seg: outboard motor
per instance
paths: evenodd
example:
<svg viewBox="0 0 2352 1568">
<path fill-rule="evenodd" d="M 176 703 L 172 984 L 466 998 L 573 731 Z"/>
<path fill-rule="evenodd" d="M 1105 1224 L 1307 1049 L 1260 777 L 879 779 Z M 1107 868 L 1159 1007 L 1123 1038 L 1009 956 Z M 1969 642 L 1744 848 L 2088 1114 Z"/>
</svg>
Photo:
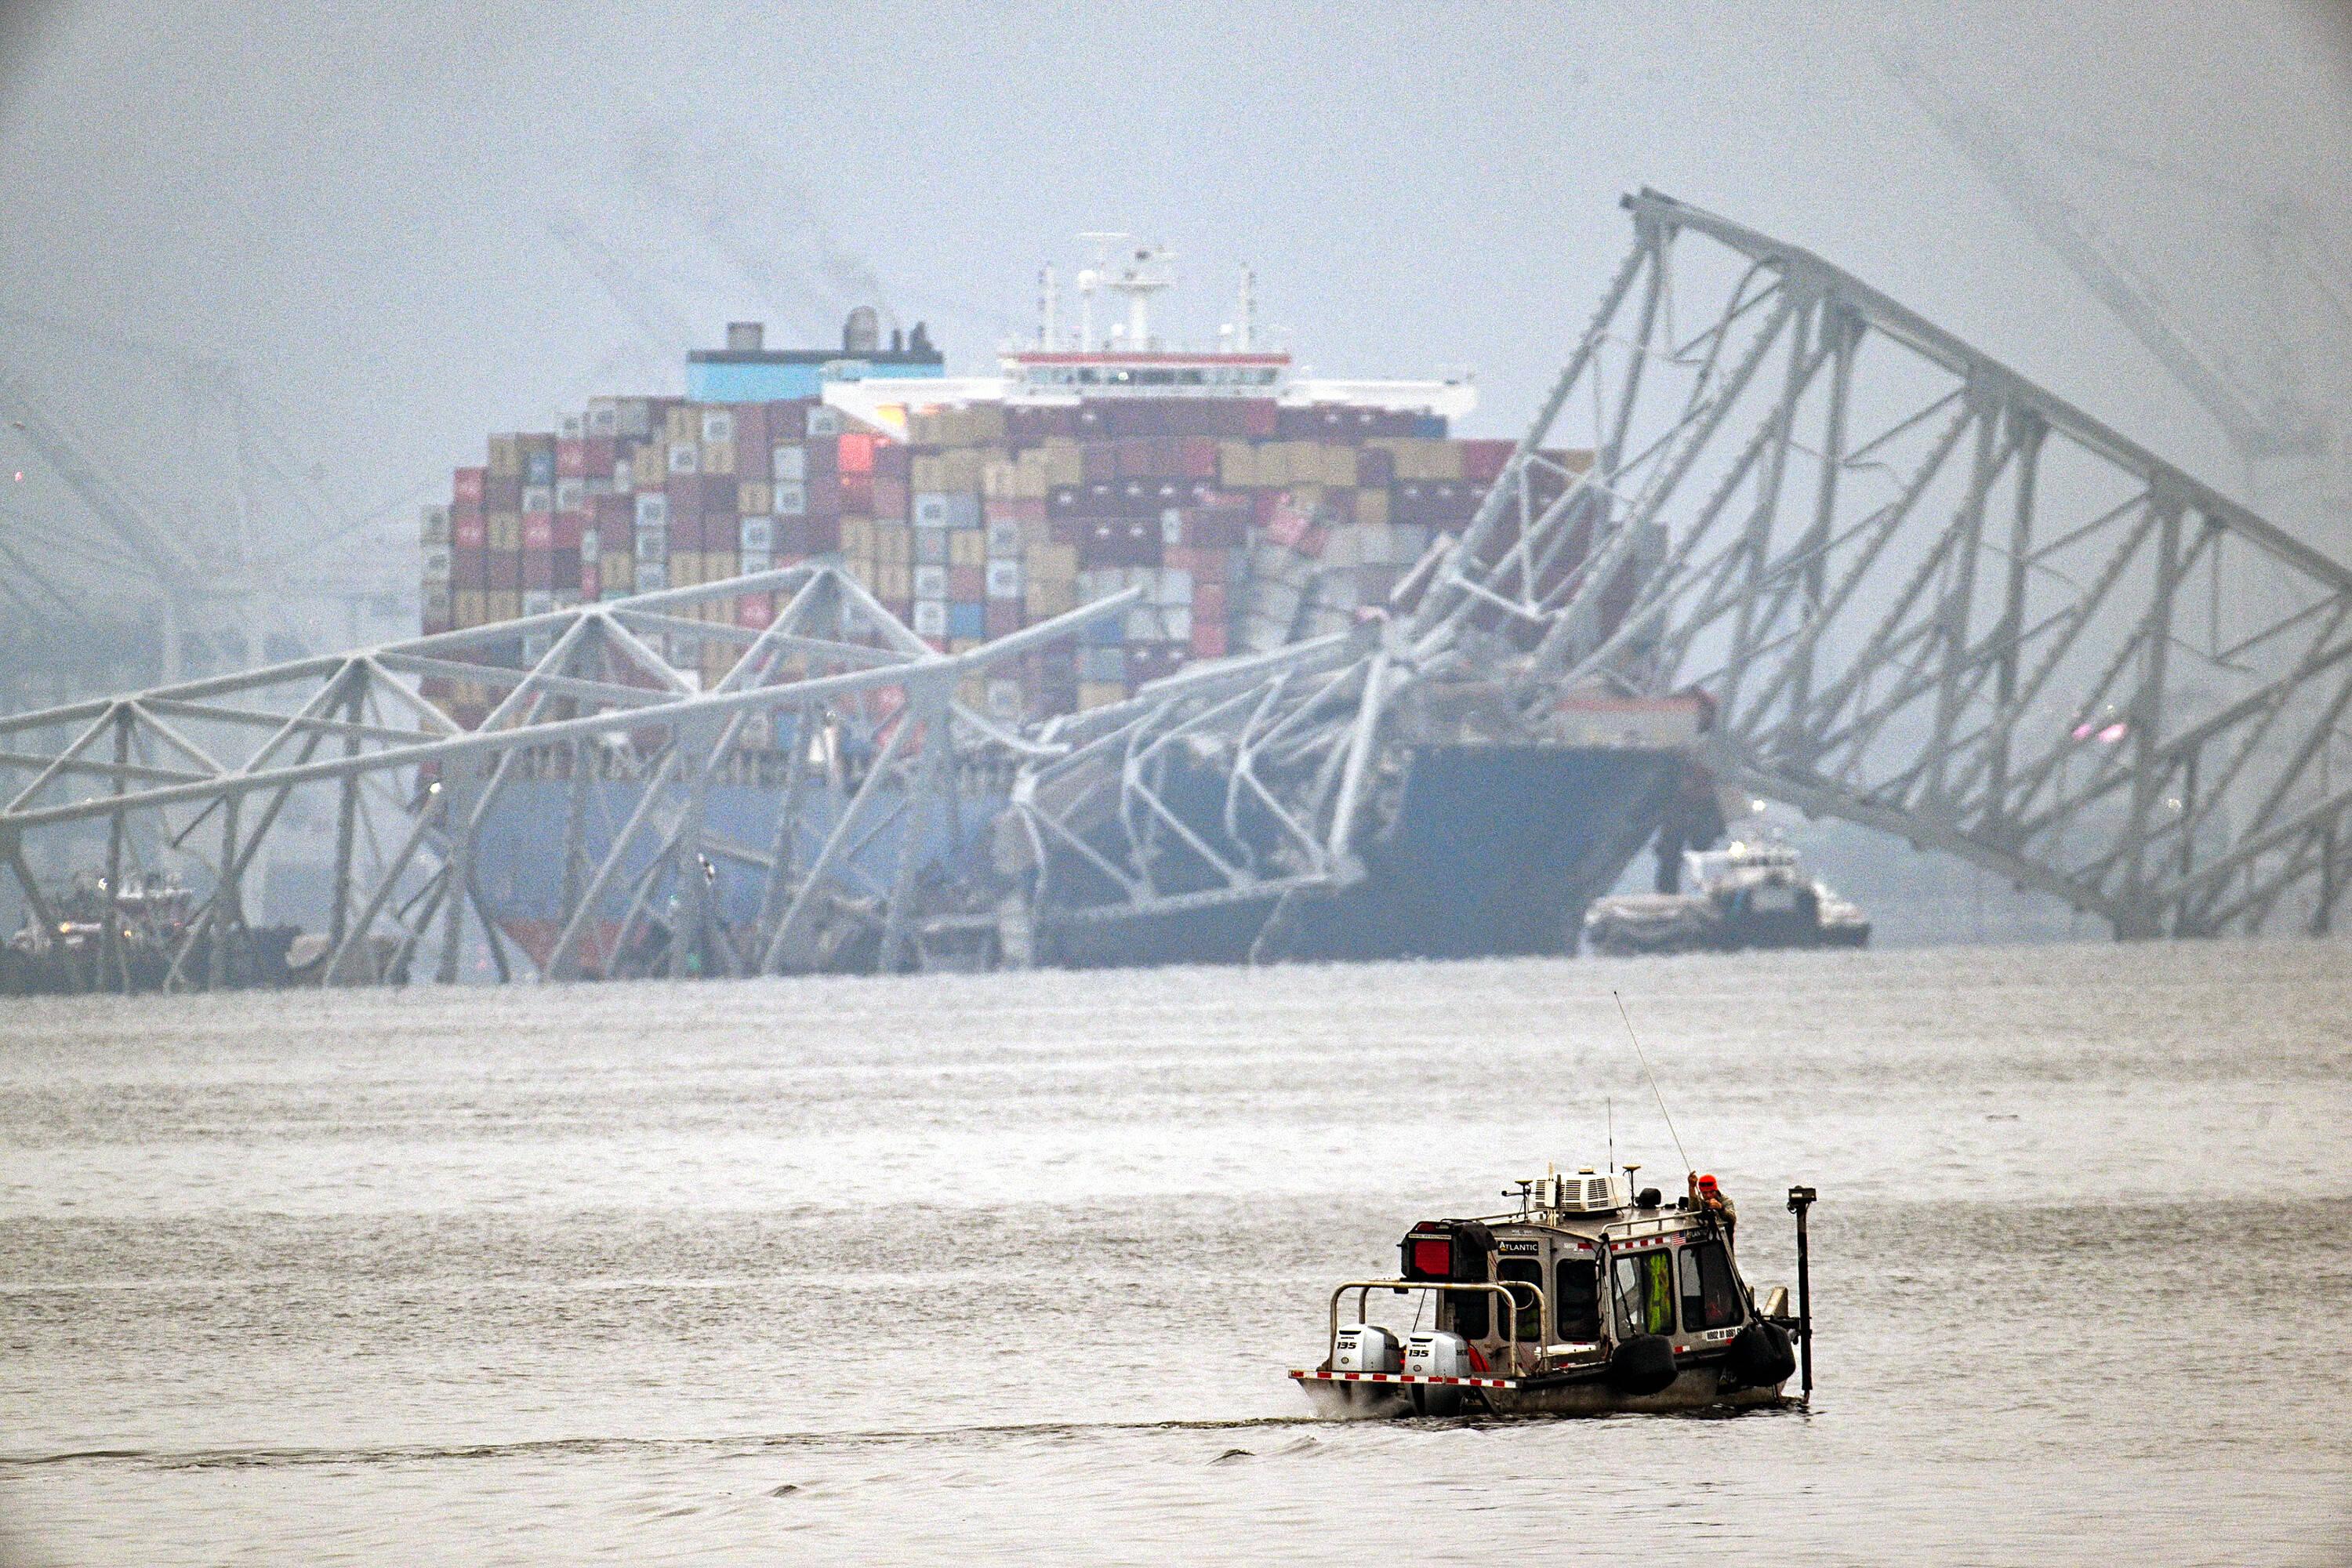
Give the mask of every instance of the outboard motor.
<svg viewBox="0 0 2352 1568">
<path fill-rule="evenodd" d="M 1383 1325 L 1360 1323 L 1339 1329 L 1332 1361 L 1332 1370 L 1339 1372 L 1376 1373 L 1394 1373 L 1400 1370 L 1400 1344 L 1394 1333 Z"/>
<path fill-rule="evenodd" d="M 1468 1377 L 1474 1375 L 1467 1345 L 1460 1336 L 1448 1332 L 1423 1331 L 1412 1333 L 1406 1342 L 1404 1365 L 1407 1375 L 1438 1377 Z M 1465 1404 L 1463 1390 L 1455 1386 L 1412 1384 L 1406 1392 L 1416 1414 L 1444 1417 L 1459 1415 Z"/>
</svg>

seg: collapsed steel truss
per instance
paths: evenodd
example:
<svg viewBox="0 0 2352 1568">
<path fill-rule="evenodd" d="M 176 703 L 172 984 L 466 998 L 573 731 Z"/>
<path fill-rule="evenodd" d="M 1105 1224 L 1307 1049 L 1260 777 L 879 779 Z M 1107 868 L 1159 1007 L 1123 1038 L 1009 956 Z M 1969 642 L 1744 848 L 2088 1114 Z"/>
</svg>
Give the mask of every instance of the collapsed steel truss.
<svg viewBox="0 0 2352 1568">
<path fill-rule="evenodd" d="M 1719 704 L 1712 759 L 1727 781 L 1807 811 L 1864 824 L 1962 858 L 2107 921 L 2119 937 L 2255 931 L 2286 920 L 2326 931 L 2345 882 L 2352 777 L 2340 764 L 2352 685 L 2352 574 L 2026 379 L 1811 254 L 1646 191 L 1629 199 L 1636 243 L 1538 417 L 1531 441 L 1582 438 L 1599 456 L 1582 485 L 1606 497 L 1606 535 L 1582 571 L 1521 606 L 1548 624 L 1541 662 L 1566 682 L 1616 673 L 1653 691 L 1695 684 Z M 1664 524 L 1672 544 L 1612 632 L 1594 634 L 1611 566 Z M 1523 503 L 1502 486 L 1461 547 L 1470 554 Z"/>
<path fill-rule="evenodd" d="M 535 769 L 570 780 L 542 973 L 747 972 L 901 963 L 911 944 L 969 936 L 1013 964 L 1084 926 L 1245 910 L 1261 958 L 1284 951 L 1286 910 L 1362 879 L 1361 838 L 1417 739 L 1541 743 L 1563 692 L 1706 693 L 1717 713 L 1703 755 L 1726 784 L 1951 853 L 2142 937 L 2329 925 L 2352 852 L 2352 779 L 2339 766 L 2352 691 L 2352 574 L 1817 257 L 1649 192 L 1629 199 L 1636 241 L 1513 458 L 1460 537 L 1441 538 L 1390 596 L 1345 630 L 1178 673 L 1122 702 L 1023 731 L 992 722 L 955 697 L 960 679 L 1124 607 L 1131 593 L 956 657 L 936 654 L 836 568 L 804 566 L 0 720 L 0 766 L 23 780 L 0 808 L 0 857 L 47 928 L 26 835 L 104 826 L 106 877 L 168 849 L 204 860 L 211 890 L 170 957 L 173 984 L 221 984 L 244 924 L 242 881 L 290 798 L 327 794 L 335 848 L 319 974 L 327 984 L 403 973 L 425 951 L 454 979 L 473 911 L 501 974 L 515 965 L 478 885 L 476 840 L 503 790 Z M 768 840 L 738 843 L 705 817 L 709 790 L 752 752 L 785 757 Z M 920 847 L 978 767 L 1010 809 L 945 834 L 984 851 L 942 870 Z M 713 895 L 720 867 L 760 879 L 756 916 L 725 919 Z M 488 717 L 461 727 L 431 682 L 491 689 Z M 749 595 L 784 600 L 770 626 L 745 627 L 726 611 Z M 614 821 L 599 780 L 628 784 Z M 873 850 L 894 831 L 898 849 L 877 876 Z"/>
<path fill-rule="evenodd" d="M 233 980 L 247 921 L 244 881 L 290 803 L 307 795 L 331 817 L 333 857 L 317 976 L 327 984 L 404 975 L 421 948 L 435 955 L 439 979 L 457 978 L 472 914 L 502 979 L 520 957 L 489 912 L 476 872 L 475 842 L 502 794 L 525 774 L 568 780 L 561 853 L 537 869 L 559 917 L 534 966 L 550 978 L 625 972 L 772 973 L 814 964 L 846 919 L 883 966 L 898 961 L 911 935 L 900 920 L 927 826 L 955 813 L 961 778 L 974 765 L 1006 767 L 1037 748 L 957 699 L 959 681 L 1132 602 L 1120 595 L 961 655 L 938 654 L 839 569 L 811 564 L 0 719 L 0 765 L 26 777 L 0 807 L 0 853 L 45 933 L 55 915 L 26 856 L 27 835 L 105 826 L 104 888 L 182 856 L 196 859 L 210 889 L 194 918 L 172 934 L 167 986 L 216 986 Z M 782 810 L 771 839 L 739 843 L 703 820 L 707 792 L 754 750 L 782 758 Z M 760 878 L 758 919 L 727 922 L 711 897 L 720 866 Z M 129 984 L 116 921 L 105 921 L 100 983 Z M 493 694 L 488 715 L 463 728 L 445 693 L 469 689 Z M 876 888 L 871 846 L 896 829 L 895 874 Z M 738 626 L 738 605 L 782 603 L 764 627 Z M 601 784 L 625 784 L 625 815 L 615 821 Z M 724 650 L 725 672 L 702 690 L 714 650 Z"/>
</svg>

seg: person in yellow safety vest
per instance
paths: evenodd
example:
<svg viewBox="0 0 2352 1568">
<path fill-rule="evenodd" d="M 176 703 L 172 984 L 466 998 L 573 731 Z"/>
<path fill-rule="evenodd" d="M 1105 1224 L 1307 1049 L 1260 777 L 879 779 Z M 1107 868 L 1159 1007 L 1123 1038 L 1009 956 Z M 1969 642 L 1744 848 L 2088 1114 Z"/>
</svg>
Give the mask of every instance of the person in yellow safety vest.
<svg viewBox="0 0 2352 1568">
<path fill-rule="evenodd" d="M 1737 1221 L 1736 1205 L 1721 1189 L 1713 1174 L 1694 1172 L 1688 1174 L 1689 1199 L 1693 1207 L 1715 1219 L 1724 1234 L 1727 1243 L 1733 1242 Z"/>
</svg>

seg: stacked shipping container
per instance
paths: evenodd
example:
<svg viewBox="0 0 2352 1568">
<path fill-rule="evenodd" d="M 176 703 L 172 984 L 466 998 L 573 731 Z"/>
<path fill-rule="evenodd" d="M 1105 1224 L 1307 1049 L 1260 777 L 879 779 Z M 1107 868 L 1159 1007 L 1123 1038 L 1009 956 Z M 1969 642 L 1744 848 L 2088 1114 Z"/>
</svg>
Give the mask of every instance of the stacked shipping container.
<svg viewBox="0 0 2352 1568">
<path fill-rule="evenodd" d="M 1381 605 L 1435 537 L 1465 525 L 1509 455 L 1511 442 L 1451 439 L 1431 415 L 1226 398 L 1108 399 L 1056 407 L 982 403 L 911 414 L 903 436 L 866 426 L 816 400 L 712 405 L 673 399 L 603 398 L 551 433 L 491 437 L 484 466 L 456 470 L 449 505 L 427 509 L 423 528 L 425 630 L 449 629 L 824 557 L 837 560 L 915 631 L 944 650 L 961 651 L 1134 584 L 1145 589 L 1139 606 L 962 693 L 966 701 L 1007 720 L 1101 706 L 1192 660 L 1260 649 L 1346 626 L 1364 607 Z M 758 628 L 775 613 L 764 595 L 706 610 Z M 489 691 L 444 690 L 468 721 L 488 707 Z M 730 657 L 709 653 L 705 679 L 717 679 Z"/>
</svg>

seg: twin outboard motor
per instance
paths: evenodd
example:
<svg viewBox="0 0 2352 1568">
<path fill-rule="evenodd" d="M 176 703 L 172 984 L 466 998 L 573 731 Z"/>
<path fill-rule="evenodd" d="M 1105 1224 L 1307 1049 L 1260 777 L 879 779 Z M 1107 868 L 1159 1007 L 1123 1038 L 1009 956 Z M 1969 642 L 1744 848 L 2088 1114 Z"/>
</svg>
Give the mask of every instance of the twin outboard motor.
<svg viewBox="0 0 2352 1568">
<path fill-rule="evenodd" d="M 1339 1329 L 1332 1360 L 1332 1371 L 1340 1372 L 1395 1373 L 1401 1367 L 1400 1347 L 1396 1335 L 1383 1325 L 1360 1323 Z"/>
<path fill-rule="evenodd" d="M 1475 1375 L 1467 1344 L 1460 1336 L 1448 1332 L 1424 1331 L 1412 1332 L 1406 1341 L 1404 1364 L 1407 1375 L 1435 1377 L 1469 1377 Z M 1406 1391 L 1416 1414 L 1448 1417 L 1459 1415 L 1465 1405 L 1463 1389 L 1455 1386 L 1412 1384 Z"/>
</svg>

